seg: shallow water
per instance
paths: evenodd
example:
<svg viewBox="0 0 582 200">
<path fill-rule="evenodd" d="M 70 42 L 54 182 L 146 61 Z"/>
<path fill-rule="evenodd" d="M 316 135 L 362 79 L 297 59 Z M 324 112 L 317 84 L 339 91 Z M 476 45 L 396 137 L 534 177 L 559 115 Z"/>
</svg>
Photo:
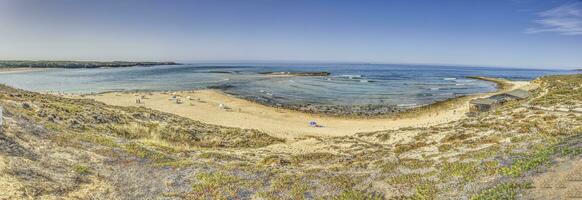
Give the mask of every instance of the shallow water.
<svg viewBox="0 0 582 200">
<path fill-rule="evenodd" d="M 86 69 L 54 69 L 38 72 L 0 74 L 0 82 L 12 86 L 29 90 L 47 92 L 61 92 L 81 94 L 121 90 L 185 90 L 218 87 L 229 93 L 244 97 L 269 99 L 272 103 L 293 104 L 357 105 L 362 104 L 389 104 L 405 106 L 421 105 L 462 95 L 495 91 L 494 84 L 489 82 L 464 78 L 468 76 L 483 76 L 505 78 L 512 80 L 530 80 L 541 75 L 574 73 L 572 71 L 465 67 L 398 65 L 340 64 L 215 64 L 193 64 L 168 66 Z M 268 77 L 257 73 L 270 71 L 327 71 L 332 73 L 330 77 Z"/>
</svg>

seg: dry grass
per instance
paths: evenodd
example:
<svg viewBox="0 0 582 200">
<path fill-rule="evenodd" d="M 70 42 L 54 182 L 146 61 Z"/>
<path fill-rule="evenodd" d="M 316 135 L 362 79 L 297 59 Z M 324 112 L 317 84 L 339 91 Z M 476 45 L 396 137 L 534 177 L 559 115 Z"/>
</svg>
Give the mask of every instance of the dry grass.
<svg viewBox="0 0 582 200">
<path fill-rule="evenodd" d="M 318 141 L 311 146 L 297 148 L 292 141 L 285 142 L 260 131 L 209 125 L 172 115 L 143 108 L 109 106 L 89 100 L 77 100 L 33 93 L 0 86 L 0 105 L 5 108 L 5 122 L 0 139 L 0 196 L 10 199 L 92 198 L 111 199 L 155 199 L 166 198 L 189 199 L 440 199 L 493 199 L 517 197 L 528 186 L 527 181 L 535 172 L 545 172 L 557 163 L 582 156 L 582 114 L 575 113 L 525 109 L 520 103 L 506 105 L 491 113 L 427 128 L 413 127 L 359 134 L 343 137 L 310 137 Z M 534 105 L 570 106 L 579 104 L 578 93 L 568 92 L 580 87 L 580 77 L 574 76 L 545 77 L 539 80 L 542 85 L 535 95 L 544 95 L 544 89 L 550 90 L 545 95 L 528 102 Z M 560 102 L 559 98 L 572 100 Z"/>
</svg>

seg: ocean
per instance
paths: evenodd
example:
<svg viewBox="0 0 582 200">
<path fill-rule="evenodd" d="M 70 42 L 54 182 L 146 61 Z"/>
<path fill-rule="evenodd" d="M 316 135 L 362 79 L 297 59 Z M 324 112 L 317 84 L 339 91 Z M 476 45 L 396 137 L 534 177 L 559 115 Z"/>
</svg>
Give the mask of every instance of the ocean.
<svg viewBox="0 0 582 200">
<path fill-rule="evenodd" d="M 265 99 L 274 104 L 354 105 L 375 104 L 388 104 L 406 107 L 423 105 L 459 96 L 494 91 L 496 86 L 489 82 L 465 78 L 469 76 L 483 76 L 501 78 L 512 80 L 530 80 L 543 75 L 576 73 L 574 71 L 558 70 L 520 69 L 477 67 L 367 64 L 264 64 L 242 63 L 238 64 L 226 63 L 199 63 L 179 65 L 144 67 L 114 68 L 80 69 L 49 69 L 45 71 L 0 74 L 0 83 L 15 87 L 38 92 L 58 92 L 82 94 L 116 91 L 170 91 L 212 88 L 222 90 L 227 93 L 249 99 Z M 308 72 L 325 71 L 332 73 L 327 77 L 269 77 L 260 73 L 275 71 Z"/>
</svg>

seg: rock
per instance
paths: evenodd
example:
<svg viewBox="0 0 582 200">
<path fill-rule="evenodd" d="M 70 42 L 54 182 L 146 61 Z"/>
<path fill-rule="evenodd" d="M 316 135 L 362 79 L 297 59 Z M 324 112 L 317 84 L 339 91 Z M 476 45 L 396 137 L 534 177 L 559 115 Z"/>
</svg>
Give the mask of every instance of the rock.
<svg viewBox="0 0 582 200">
<path fill-rule="evenodd" d="M 328 76 L 332 73 L 328 72 L 264 72 L 259 74 L 272 75 L 280 75 L 297 76 Z"/>
</svg>

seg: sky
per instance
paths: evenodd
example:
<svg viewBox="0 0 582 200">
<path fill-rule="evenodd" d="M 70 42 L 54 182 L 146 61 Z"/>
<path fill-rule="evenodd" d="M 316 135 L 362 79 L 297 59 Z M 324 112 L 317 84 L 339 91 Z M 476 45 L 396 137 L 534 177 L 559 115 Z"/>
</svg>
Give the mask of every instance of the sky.
<svg viewBox="0 0 582 200">
<path fill-rule="evenodd" d="M 397 63 L 542 68 L 582 68 L 582 0 L 382 0 L 378 1 L 312 0 L 171 0 L 0 0 L 0 60 L 12 59 L 43 60 L 88 60 L 107 61 L 118 60 L 141 61 L 216 62 L 240 62 L 245 61 L 278 62 Z"/>
</svg>

